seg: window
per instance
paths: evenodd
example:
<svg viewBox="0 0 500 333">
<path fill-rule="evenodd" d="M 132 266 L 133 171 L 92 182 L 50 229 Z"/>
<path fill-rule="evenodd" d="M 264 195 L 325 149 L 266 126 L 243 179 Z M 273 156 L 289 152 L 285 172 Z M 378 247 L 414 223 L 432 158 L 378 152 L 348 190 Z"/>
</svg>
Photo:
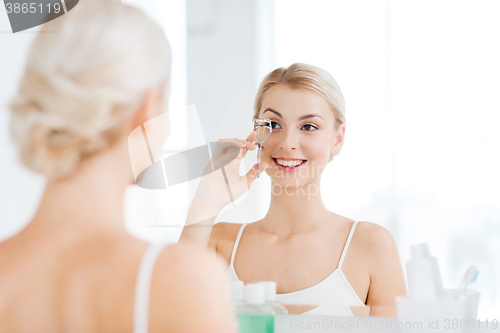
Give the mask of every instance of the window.
<svg viewBox="0 0 500 333">
<path fill-rule="evenodd" d="M 140 8 L 156 20 L 163 26 L 170 43 L 172 52 L 172 82 L 176 82 L 172 86 L 169 107 L 169 115 L 171 122 L 170 135 L 167 141 L 162 155 L 158 159 L 171 155 L 183 150 L 188 144 L 188 125 L 186 108 L 187 102 L 186 44 L 186 0 L 162 1 L 149 0 L 151 1 L 124 1 Z M 182 229 L 175 225 L 184 220 L 189 201 L 188 190 L 185 186 L 178 186 L 174 189 L 164 190 L 154 190 L 144 189 L 134 185 L 127 188 L 125 199 L 125 220 L 127 228 L 134 236 L 151 242 L 160 241 L 177 241 Z"/>
<path fill-rule="evenodd" d="M 500 46 L 497 42 L 500 29 L 500 3 L 496 1 L 375 1 L 371 0 L 341 1 L 322 0 L 305 1 L 275 0 L 275 66 L 287 66 L 294 62 L 306 62 L 326 69 L 336 78 L 346 98 L 347 120 L 346 142 L 342 152 L 325 172 L 322 187 L 326 205 L 335 212 L 357 219 L 375 222 L 387 227 L 396 238 L 403 264 L 410 259 L 410 245 L 428 241 L 432 255 L 437 256 L 445 288 L 457 288 L 468 266 L 475 265 L 481 271 L 473 287 L 482 291 L 478 315 L 480 319 L 494 318 L 500 306 L 500 260 L 498 256 L 500 231 L 500 157 L 500 134 L 494 129 L 500 121 L 498 92 L 500 88 Z"/>
</svg>

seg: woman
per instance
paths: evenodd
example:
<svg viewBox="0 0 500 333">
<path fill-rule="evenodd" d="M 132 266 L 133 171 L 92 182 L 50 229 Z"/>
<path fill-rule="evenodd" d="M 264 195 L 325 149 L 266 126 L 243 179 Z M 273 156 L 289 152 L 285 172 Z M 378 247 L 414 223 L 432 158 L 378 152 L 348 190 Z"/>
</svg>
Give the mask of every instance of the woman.
<svg viewBox="0 0 500 333">
<path fill-rule="evenodd" d="M 320 183 L 322 171 L 343 146 L 346 128 L 344 99 L 340 89 L 332 76 L 322 69 L 304 64 L 294 64 L 287 68 L 279 68 L 268 74 L 260 86 L 256 98 L 254 118 L 267 118 L 271 120 L 273 129 L 262 151 L 261 160 L 268 165 L 266 172 L 272 180 L 271 203 L 268 213 L 262 220 L 249 224 L 217 223 L 213 230 L 186 227 L 180 239 L 210 246 L 229 264 L 228 276 L 230 280 L 239 280 L 249 283 L 264 280 L 277 281 L 278 300 L 289 305 L 290 312 L 327 315 L 353 315 L 348 307 L 369 305 L 373 315 L 395 315 L 395 297 L 406 293 L 403 273 L 396 245 L 392 236 L 385 228 L 371 222 L 357 222 L 329 211 L 323 203 L 320 190 Z M 204 219 L 204 224 L 210 225 L 223 205 L 223 200 L 203 195 L 207 187 L 203 181 L 194 200 L 188 225 Z M 200 210 L 205 212 L 204 217 L 197 216 Z M 245 142 L 232 140 L 242 146 Z"/>
<path fill-rule="evenodd" d="M 18 234 L 0 244 L 0 332 L 148 332 L 169 332 L 235 332 L 229 304 L 222 261 L 206 251 L 186 245 L 151 245 L 130 236 L 124 228 L 123 199 L 125 187 L 133 182 L 127 141 L 129 133 L 149 119 L 165 114 L 170 92 L 170 49 L 162 29 L 139 10 L 117 2 L 85 0 L 65 15 L 44 25 L 32 45 L 18 92 L 11 105 L 12 112 L 11 127 L 13 136 L 20 149 L 21 158 L 26 166 L 47 176 L 48 182 L 39 207 L 30 224 Z M 162 142 L 150 142 L 151 146 L 161 146 Z"/>
</svg>

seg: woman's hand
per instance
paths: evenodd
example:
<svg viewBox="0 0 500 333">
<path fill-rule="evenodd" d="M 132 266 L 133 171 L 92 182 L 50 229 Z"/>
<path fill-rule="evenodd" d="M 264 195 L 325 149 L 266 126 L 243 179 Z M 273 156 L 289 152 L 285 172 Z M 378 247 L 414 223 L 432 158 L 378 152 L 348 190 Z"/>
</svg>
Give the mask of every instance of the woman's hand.
<svg viewBox="0 0 500 333">
<path fill-rule="evenodd" d="M 252 132 L 247 138 L 246 149 L 244 140 L 238 139 L 229 139 L 219 140 L 216 145 L 210 163 L 207 167 L 205 173 L 200 182 L 193 200 L 192 205 L 196 205 L 196 208 L 208 212 L 213 212 L 217 215 L 225 206 L 238 198 L 243 194 L 249 190 L 256 177 L 255 172 L 256 164 L 244 176 L 240 176 L 239 171 L 242 160 L 249 150 L 254 150 L 258 147 L 253 143 L 256 138 L 256 132 Z M 267 163 L 261 162 L 257 172 L 259 176 L 268 166 Z M 201 221 L 190 221 L 194 223 Z"/>
<path fill-rule="evenodd" d="M 179 240 L 179 242 L 187 242 L 196 244 L 202 247 L 206 247 L 208 243 L 213 225 L 217 216 L 223 208 L 249 190 L 256 177 L 255 172 L 256 165 L 254 165 L 246 175 L 240 177 L 239 170 L 241 162 L 248 150 L 253 150 L 258 147 L 253 143 L 256 138 L 256 132 L 252 132 L 252 134 L 247 138 L 246 149 L 244 140 L 237 139 L 219 140 L 214 150 L 210 163 L 207 167 L 198 187 L 192 202 L 190 206 L 186 222 Z M 259 176 L 269 165 L 267 163 L 261 162 L 257 171 Z"/>
</svg>

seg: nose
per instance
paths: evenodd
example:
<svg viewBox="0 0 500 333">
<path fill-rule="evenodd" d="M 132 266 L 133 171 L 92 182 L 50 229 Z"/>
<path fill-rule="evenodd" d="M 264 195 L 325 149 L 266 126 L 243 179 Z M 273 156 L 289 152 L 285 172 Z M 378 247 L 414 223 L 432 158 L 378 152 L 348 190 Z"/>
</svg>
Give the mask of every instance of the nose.
<svg viewBox="0 0 500 333">
<path fill-rule="evenodd" d="M 284 151 L 292 151 L 297 149 L 299 145 L 297 135 L 294 130 L 286 129 L 283 134 L 284 135 L 281 141 L 280 142 L 280 149 Z"/>
</svg>

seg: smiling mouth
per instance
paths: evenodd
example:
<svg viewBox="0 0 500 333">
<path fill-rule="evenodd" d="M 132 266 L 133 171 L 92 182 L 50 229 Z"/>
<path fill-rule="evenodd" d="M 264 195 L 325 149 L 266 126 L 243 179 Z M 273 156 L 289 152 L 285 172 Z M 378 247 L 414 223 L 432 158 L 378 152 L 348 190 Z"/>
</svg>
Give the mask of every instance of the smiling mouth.
<svg viewBox="0 0 500 333">
<path fill-rule="evenodd" d="M 272 158 L 275 164 L 280 167 L 283 168 L 291 170 L 299 167 L 307 162 L 307 160 L 287 160 L 276 158 Z"/>
</svg>

